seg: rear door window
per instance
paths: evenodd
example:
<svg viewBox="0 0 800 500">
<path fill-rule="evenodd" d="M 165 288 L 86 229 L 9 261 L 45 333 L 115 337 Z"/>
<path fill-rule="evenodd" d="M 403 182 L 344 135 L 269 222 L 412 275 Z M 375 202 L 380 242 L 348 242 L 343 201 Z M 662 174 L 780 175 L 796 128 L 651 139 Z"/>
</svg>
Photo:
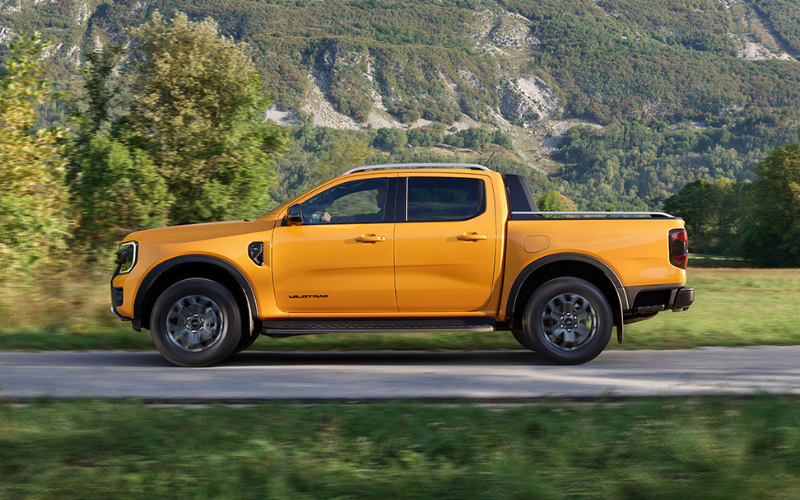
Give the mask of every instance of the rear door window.
<svg viewBox="0 0 800 500">
<path fill-rule="evenodd" d="M 407 187 L 406 221 L 412 222 L 455 221 L 471 219 L 483 213 L 486 209 L 485 184 L 481 179 L 474 178 L 442 177 L 409 177 Z"/>
</svg>

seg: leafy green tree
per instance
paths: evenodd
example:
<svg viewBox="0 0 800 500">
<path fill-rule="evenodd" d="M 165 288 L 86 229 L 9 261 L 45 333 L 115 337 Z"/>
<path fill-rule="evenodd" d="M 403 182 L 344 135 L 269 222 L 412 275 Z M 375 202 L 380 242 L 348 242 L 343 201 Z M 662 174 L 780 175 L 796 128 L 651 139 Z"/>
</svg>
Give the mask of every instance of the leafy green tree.
<svg viewBox="0 0 800 500">
<path fill-rule="evenodd" d="M 793 143 L 781 147 L 771 152 L 754 170 L 758 177 L 753 183 L 750 195 L 750 216 L 743 230 L 742 247 L 746 257 L 756 265 L 768 267 L 800 267 L 800 143 Z"/>
<path fill-rule="evenodd" d="M 185 14 L 177 13 L 169 23 L 156 11 L 151 20 L 133 31 L 129 52 L 130 62 L 128 69 L 132 82 L 129 114 L 125 119 L 131 130 L 131 146 L 143 150 L 152 161 L 158 174 L 165 180 L 169 195 L 169 219 L 173 224 L 262 215 L 270 204 L 268 187 L 275 177 L 271 170 L 272 154 L 283 148 L 287 135 L 280 127 L 266 123 L 260 113 L 269 107 L 272 98 L 264 96 L 262 83 L 244 44 L 219 36 L 216 23 L 210 19 L 199 22 L 190 22 Z"/>
<path fill-rule="evenodd" d="M 362 140 L 344 141 L 336 142 L 318 165 L 316 174 L 319 182 L 323 182 L 343 173 L 349 169 L 363 165 L 366 158 L 375 153 L 375 150 L 369 147 L 370 142 L 367 138 Z"/>
<path fill-rule="evenodd" d="M 711 201 L 709 194 L 713 185 L 705 179 L 699 179 L 685 185 L 678 193 L 666 199 L 664 203 L 664 211 L 684 219 L 686 228 L 692 238 L 691 245 L 695 246 L 696 239 L 711 231 L 712 225 L 712 213 L 709 206 Z"/>
<path fill-rule="evenodd" d="M 664 203 L 664 211 L 684 219 L 689 235 L 690 250 L 695 253 L 705 253 L 729 256 L 739 256 L 739 227 L 747 206 L 746 192 L 749 188 L 749 184 L 725 178 L 720 178 L 713 182 L 699 179 L 687 184 L 676 194 L 666 199 Z"/>
<path fill-rule="evenodd" d="M 40 57 L 48 45 L 38 33 L 20 35 L 9 47 L 11 54 L 6 61 L 6 72 L 0 75 L 0 268 L 4 273 L 19 268 L 34 269 L 36 263 L 47 263 L 54 250 L 62 247 L 67 236 L 68 224 L 62 148 L 58 141 L 65 133 L 56 129 L 33 130 L 36 120 L 35 106 L 52 100 L 51 84 L 45 77 Z"/>
<path fill-rule="evenodd" d="M 393 153 L 397 153 L 401 152 L 408 142 L 408 137 L 405 131 L 401 129 L 389 128 L 379 128 L 373 141 L 373 145 L 383 150 Z"/>
<path fill-rule="evenodd" d="M 557 191 L 553 190 L 549 190 L 537 201 L 537 205 L 540 211 L 547 212 L 572 211 L 576 211 L 577 208 L 575 202 Z"/>
<path fill-rule="evenodd" d="M 75 233 L 77 240 L 92 252 L 105 250 L 129 233 L 137 230 L 167 225 L 168 200 L 166 183 L 144 151 L 130 147 L 125 139 L 105 133 L 94 136 L 73 156 L 73 166 L 81 173 L 72 184 L 76 205 L 80 212 L 81 219 Z"/>
<path fill-rule="evenodd" d="M 80 145 L 88 141 L 103 128 L 107 129 L 111 125 L 110 107 L 122 88 L 122 84 L 118 79 L 112 78 L 112 74 L 119 64 L 124 54 L 123 47 L 113 46 L 108 48 L 91 52 L 86 55 L 86 63 L 82 71 L 86 79 L 83 86 L 86 95 L 78 97 L 73 97 L 67 101 L 74 142 Z"/>
<path fill-rule="evenodd" d="M 127 120 L 111 120 L 110 107 L 121 87 L 121 82 L 111 77 L 124 52 L 118 46 L 107 49 L 88 54 L 85 69 L 84 97 L 70 99 L 69 103 L 73 136 L 68 153 L 69 159 L 68 179 L 74 206 L 78 209 L 79 218 L 75 232 L 75 244 L 88 252 L 92 259 L 132 231 L 167 225 L 168 196 L 165 180 L 159 175 L 146 152 L 131 145 L 131 131 Z"/>
</svg>

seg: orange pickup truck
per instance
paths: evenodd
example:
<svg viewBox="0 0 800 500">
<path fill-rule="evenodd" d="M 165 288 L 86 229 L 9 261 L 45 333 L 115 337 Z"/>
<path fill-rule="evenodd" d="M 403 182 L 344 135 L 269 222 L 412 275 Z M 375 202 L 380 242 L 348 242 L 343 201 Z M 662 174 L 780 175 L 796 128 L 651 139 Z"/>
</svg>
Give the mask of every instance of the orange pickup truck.
<svg viewBox="0 0 800 500">
<path fill-rule="evenodd" d="M 183 366 L 207 366 L 249 347 L 260 334 L 275 337 L 336 332 L 511 331 L 520 344 L 556 364 L 579 364 L 594 359 L 608 344 L 614 327 L 621 343 L 624 324 L 647 319 L 664 310 L 683 311 L 692 304 L 695 290 L 686 287 L 687 238 L 683 220 L 661 213 L 619 212 L 539 212 L 524 179 L 517 175 L 497 173 L 477 164 L 407 164 L 358 167 L 322 184 L 256 220 L 207 223 L 133 232 L 120 245 L 112 281 L 112 313 L 137 329 L 149 328 L 156 347 L 172 363 Z"/>
</svg>

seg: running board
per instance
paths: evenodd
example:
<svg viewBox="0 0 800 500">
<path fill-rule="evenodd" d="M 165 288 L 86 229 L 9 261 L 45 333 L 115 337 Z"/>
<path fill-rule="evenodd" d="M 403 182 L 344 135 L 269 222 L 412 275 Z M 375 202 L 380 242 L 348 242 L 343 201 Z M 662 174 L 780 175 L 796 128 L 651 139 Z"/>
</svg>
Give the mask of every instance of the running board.
<svg viewBox="0 0 800 500">
<path fill-rule="evenodd" d="M 495 330 L 496 323 L 494 319 L 476 318 L 418 318 L 378 319 L 374 318 L 341 320 L 326 318 L 322 319 L 272 320 L 262 322 L 262 334 L 269 336 L 284 336 L 326 333 L 370 333 L 387 332 L 400 333 L 423 332 L 490 332 Z"/>
</svg>

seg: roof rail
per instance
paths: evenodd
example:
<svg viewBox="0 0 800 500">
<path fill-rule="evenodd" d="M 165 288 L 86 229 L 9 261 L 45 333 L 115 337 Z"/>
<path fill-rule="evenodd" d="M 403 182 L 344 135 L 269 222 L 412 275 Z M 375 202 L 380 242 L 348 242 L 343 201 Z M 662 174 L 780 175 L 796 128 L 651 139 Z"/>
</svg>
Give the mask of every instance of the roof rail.
<svg viewBox="0 0 800 500">
<path fill-rule="evenodd" d="M 369 170 L 388 169 L 424 168 L 459 168 L 475 170 L 492 171 L 484 166 L 476 164 L 452 163 L 406 163 L 404 164 L 393 164 L 373 165 L 356 167 L 346 171 L 341 176 Z"/>
</svg>

